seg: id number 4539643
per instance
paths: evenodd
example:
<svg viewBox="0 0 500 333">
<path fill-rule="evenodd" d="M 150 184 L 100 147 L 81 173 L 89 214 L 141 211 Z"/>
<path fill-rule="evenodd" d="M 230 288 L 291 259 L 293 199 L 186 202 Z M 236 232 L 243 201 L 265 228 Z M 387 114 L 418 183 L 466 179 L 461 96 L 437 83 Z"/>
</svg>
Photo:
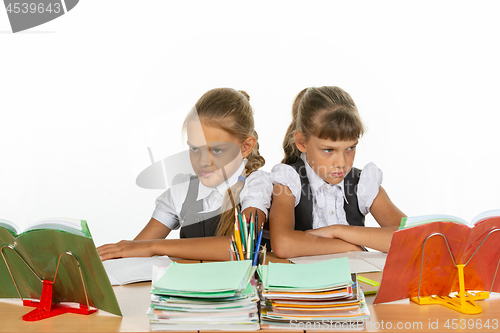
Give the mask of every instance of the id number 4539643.
<svg viewBox="0 0 500 333">
<path fill-rule="evenodd" d="M 498 319 L 487 319 L 485 322 L 481 319 L 475 319 L 477 320 L 471 319 L 448 319 L 444 325 L 445 328 L 454 330 L 459 329 L 468 329 L 472 330 L 479 329 L 491 329 L 495 330 L 499 327 L 498 323 Z"/>
<path fill-rule="evenodd" d="M 25 14 L 30 13 L 32 14 L 37 13 L 41 13 L 39 14 L 46 12 L 59 14 L 62 10 L 60 2 L 48 3 L 47 4 L 41 3 L 32 2 L 28 3 L 24 3 L 9 3 L 6 8 L 7 12 L 16 14 L 21 13 Z"/>
</svg>

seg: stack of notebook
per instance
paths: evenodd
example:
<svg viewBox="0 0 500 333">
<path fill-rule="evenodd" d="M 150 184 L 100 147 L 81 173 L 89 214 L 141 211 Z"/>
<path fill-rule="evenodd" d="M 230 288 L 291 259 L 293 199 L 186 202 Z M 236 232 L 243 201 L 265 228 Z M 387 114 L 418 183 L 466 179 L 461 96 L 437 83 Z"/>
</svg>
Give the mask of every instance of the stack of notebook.
<svg viewBox="0 0 500 333">
<path fill-rule="evenodd" d="M 259 273 L 262 279 L 263 289 L 263 302 L 261 312 L 261 325 L 262 329 L 275 328 L 282 329 L 286 328 L 295 329 L 332 329 L 361 328 L 365 321 L 369 319 L 369 312 L 361 289 L 356 287 L 356 274 L 351 275 L 347 258 L 341 258 L 310 264 L 289 264 L 271 263 L 267 266 L 259 266 Z"/>
<path fill-rule="evenodd" d="M 238 261 L 191 264 L 181 264 L 173 262 L 167 268 L 159 269 L 153 273 L 152 302 L 147 314 L 150 319 L 150 323 L 152 331 L 165 330 L 172 330 L 176 331 L 187 330 L 256 330 L 260 329 L 258 315 L 258 296 L 255 286 L 250 282 L 255 270 L 250 260 Z"/>
</svg>

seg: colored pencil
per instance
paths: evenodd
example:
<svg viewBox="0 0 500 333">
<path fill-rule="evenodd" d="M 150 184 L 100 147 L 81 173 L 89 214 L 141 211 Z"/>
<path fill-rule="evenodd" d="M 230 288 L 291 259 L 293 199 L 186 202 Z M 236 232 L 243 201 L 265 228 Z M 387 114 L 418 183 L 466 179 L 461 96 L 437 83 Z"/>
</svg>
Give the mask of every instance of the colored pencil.
<svg viewBox="0 0 500 333">
<path fill-rule="evenodd" d="M 248 247 L 248 239 L 249 241 L 248 232 L 248 225 L 246 217 L 244 213 L 243 212 L 242 218 L 243 226 L 243 230 L 245 242 L 245 249 L 249 248 Z"/>
<path fill-rule="evenodd" d="M 233 234 L 232 239 L 233 243 L 236 253 L 238 259 L 236 260 L 240 260 L 239 255 L 239 251 L 237 245 L 237 243 L 235 239 L 236 235 L 236 231 L 238 228 L 239 222 L 238 213 L 238 209 L 239 208 L 235 207 L 235 221 Z"/>
<path fill-rule="evenodd" d="M 229 246 L 230 250 L 231 254 L 232 254 L 233 260 L 237 260 L 236 253 L 233 247 L 233 244 L 231 240 L 229 240 L 230 248 Z"/>
<path fill-rule="evenodd" d="M 245 245 L 243 237 L 243 221 L 241 214 L 241 209 L 239 205 L 238 207 L 238 219 L 240 234 L 240 240 L 242 248 L 245 248 Z"/>
<path fill-rule="evenodd" d="M 255 209 L 254 220 L 254 240 L 253 247 L 255 247 L 257 241 L 259 229 L 258 219 L 258 215 L 257 208 Z M 258 255 L 260 248 L 256 251 L 254 251 L 257 256 L 259 256 Z"/>
<path fill-rule="evenodd" d="M 372 286 L 379 286 L 380 284 L 380 283 L 373 280 L 367 278 L 363 276 L 357 275 L 358 281 L 363 282 Z"/>
<path fill-rule="evenodd" d="M 256 207 L 254 216 L 255 224 L 255 228 L 254 226 L 255 232 L 254 239 L 257 240 L 258 236 L 259 227 L 258 222 L 258 216 L 257 209 Z"/>
<path fill-rule="evenodd" d="M 234 234 L 231 237 L 231 243 L 234 255 L 235 255 L 235 260 L 240 260 L 239 254 L 237 250 L 237 246 L 235 241 Z"/>
<path fill-rule="evenodd" d="M 248 233 L 247 224 L 245 215 L 242 211 L 241 220 L 242 221 L 240 231 L 242 239 L 242 246 L 245 251 L 246 251 L 247 247 L 247 243 Z"/>
<path fill-rule="evenodd" d="M 243 251 L 242 247 L 240 231 L 239 230 L 239 223 L 235 223 L 235 240 L 237 247 L 238 252 L 240 253 L 240 259 L 243 255 Z"/>
<path fill-rule="evenodd" d="M 253 260 L 253 256 L 254 236 L 254 228 L 255 230 L 254 223 L 254 217 L 252 211 L 250 214 L 250 221 L 249 232 L 248 237 L 249 235 L 248 244 L 248 259 Z"/>
<path fill-rule="evenodd" d="M 255 266 L 257 265 L 259 255 L 260 246 L 262 238 L 263 228 L 264 224 L 263 223 L 260 229 L 259 235 L 257 239 L 256 247 L 255 248 L 256 256 L 254 257 L 252 265 Z"/>
</svg>

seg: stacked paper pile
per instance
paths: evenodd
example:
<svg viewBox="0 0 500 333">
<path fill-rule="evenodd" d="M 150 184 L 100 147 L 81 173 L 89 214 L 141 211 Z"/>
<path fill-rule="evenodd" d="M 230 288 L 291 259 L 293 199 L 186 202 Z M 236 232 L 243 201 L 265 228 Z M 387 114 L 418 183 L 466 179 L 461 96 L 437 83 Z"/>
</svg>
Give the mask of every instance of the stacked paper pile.
<svg viewBox="0 0 500 333">
<path fill-rule="evenodd" d="M 259 273 L 262 279 L 263 287 L 263 303 L 261 313 L 261 326 L 264 330 L 268 328 L 313 329 L 338 329 L 361 328 L 364 321 L 368 320 L 370 315 L 362 291 L 356 287 L 356 277 L 350 273 L 348 260 L 346 257 L 310 264 L 289 264 L 271 263 L 267 266 L 259 266 Z"/>
<path fill-rule="evenodd" d="M 260 329 L 258 317 L 258 295 L 256 289 L 250 282 L 255 270 L 250 260 L 238 261 L 193 264 L 181 264 L 174 262 L 167 267 L 154 273 L 151 306 L 147 313 L 150 321 L 152 331 L 165 330 L 172 330 L 176 331 L 187 330 L 256 330 Z"/>
</svg>

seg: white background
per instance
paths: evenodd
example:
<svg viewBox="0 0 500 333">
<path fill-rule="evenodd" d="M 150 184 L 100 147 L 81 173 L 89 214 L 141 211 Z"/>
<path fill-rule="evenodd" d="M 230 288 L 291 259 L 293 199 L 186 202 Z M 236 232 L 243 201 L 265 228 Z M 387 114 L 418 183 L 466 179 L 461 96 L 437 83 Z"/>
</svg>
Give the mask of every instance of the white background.
<svg viewBox="0 0 500 333">
<path fill-rule="evenodd" d="M 183 150 L 181 124 L 185 113 L 205 91 L 217 87 L 230 87 L 247 90 L 251 98 L 267 171 L 282 159 L 281 140 L 290 121 L 291 105 L 296 94 L 306 86 L 337 85 L 349 92 L 357 104 L 368 131 L 359 145 L 355 166 L 362 167 L 369 161 L 375 162 L 384 172 L 384 186 L 394 202 L 408 215 L 439 213 L 453 214 L 469 220 L 482 211 L 500 207 L 497 194 L 500 187 L 499 162 L 500 20 L 497 2 L 428 1 L 308 2 L 214 2 L 82 0 L 72 11 L 56 20 L 21 33 L 12 34 L 6 12 L 0 11 L 0 217 L 13 221 L 23 228 L 41 218 L 60 216 L 87 219 L 96 245 L 133 238 L 150 218 L 156 197 L 163 191 L 141 189 L 135 183 L 136 176 L 151 163 L 146 147 L 152 147 L 155 161 Z"/>
</svg>

